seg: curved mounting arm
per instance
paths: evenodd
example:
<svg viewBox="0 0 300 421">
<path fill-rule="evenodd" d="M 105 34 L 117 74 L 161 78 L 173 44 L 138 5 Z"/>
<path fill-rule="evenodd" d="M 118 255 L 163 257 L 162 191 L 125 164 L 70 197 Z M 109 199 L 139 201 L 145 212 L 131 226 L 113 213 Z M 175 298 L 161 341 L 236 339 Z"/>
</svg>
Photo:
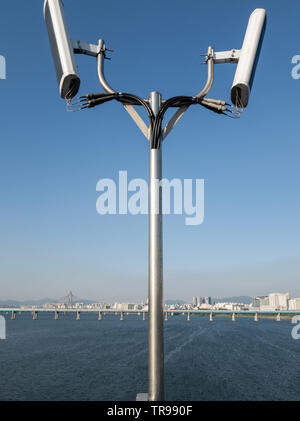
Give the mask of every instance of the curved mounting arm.
<svg viewBox="0 0 300 421">
<path fill-rule="evenodd" d="M 105 47 L 105 43 L 103 40 L 99 40 L 98 45 L 97 67 L 98 73 L 98 77 L 100 84 L 106 93 L 112 94 L 113 93 L 117 93 L 108 83 L 105 78 L 104 72 Z M 147 126 L 143 120 L 131 104 L 124 101 L 123 104 L 126 110 L 141 130 L 145 137 L 149 140 L 149 130 Z M 136 104 L 133 102 L 134 105 L 141 105 L 138 103 Z"/>
<path fill-rule="evenodd" d="M 108 83 L 104 75 L 104 64 L 105 54 L 106 48 L 105 43 L 103 40 L 99 40 L 98 44 L 97 65 L 98 77 L 100 84 L 106 93 L 111 94 L 116 93 L 120 93 L 120 90 L 119 92 L 113 89 Z M 133 100 L 131 101 L 127 100 L 129 101 L 120 101 L 124 104 L 123 105 L 127 104 L 132 105 L 141 105 L 140 103 Z M 145 99 L 143 100 L 149 102 L 147 101 L 149 100 Z"/>
<path fill-rule="evenodd" d="M 117 93 L 108 83 L 104 75 L 104 67 L 105 51 L 106 49 L 104 40 L 99 40 L 98 43 L 97 69 L 98 73 L 98 77 L 100 84 L 106 93 L 110 94 Z M 209 46 L 207 53 L 207 80 L 203 88 L 195 97 L 199 98 L 203 98 L 207 95 L 211 88 L 213 83 L 214 77 L 214 51 L 213 47 Z M 136 111 L 131 105 L 139 105 L 141 104 L 129 103 L 124 102 L 123 104 L 126 109 L 147 138 L 149 138 L 149 129 Z M 182 116 L 189 106 L 183 106 L 178 109 L 169 122 L 168 122 L 163 130 L 162 138 L 164 139 L 176 124 Z"/>
<path fill-rule="evenodd" d="M 213 47 L 209 46 L 208 48 L 207 55 L 207 67 L 208 65 L 207 72 L 207 80 L 205 85 L 201 91 L 195 96 L 198 98 L 203 98 L 207 95 L 211 88 L 214 80 L 214 51 Z"/>
<path fill-rule="evenodd" d="M 213 83 L 214 77 L 214 51 L 213 47 L 209 46 L 207 53 L 207 79 L 205 84 L 203 88 L 195 97 L 199 98 L 203 98 L 207 95 L 211 88 Z M 186 111 L 189 107 L 188 104 L 187 106 L 183 106 L 177 109 L 173 116 L 166 125 L 163 130 L 162 135 L 162 140 L 164 140 Z"/>
<path fill-rule="evenodd" d="M 105 47 L 105 43 L 103 40 L 99 40 L 98 45 L 98 50 L 99 52 L 97 58 L 97 62 L 98 78 L 101 85 L 106 93 L 117 93 L 108 83 L 105 78 L 104 73 L 104 69 Z"/>
</svg>

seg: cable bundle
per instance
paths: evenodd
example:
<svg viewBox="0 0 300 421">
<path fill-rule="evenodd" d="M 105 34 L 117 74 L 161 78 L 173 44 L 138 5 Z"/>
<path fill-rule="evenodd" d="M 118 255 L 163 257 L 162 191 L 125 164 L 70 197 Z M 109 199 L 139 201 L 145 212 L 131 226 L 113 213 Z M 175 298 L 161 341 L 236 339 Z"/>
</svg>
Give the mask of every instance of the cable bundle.
<svg viewBox="0 0 300 421">
<path fill-rule="evenodd" d="M 238 118 L 241 111 L 236 106 L 234 111 L 229 108 L 231 106 L 224 101 L 200 97 L 178 96 L 170 98 L 163 103 L 157 115 L 155 116 L 149 104 L 149 102 L 135 95 L 126 93 L 99 93 L 95 94 L 88 94 L 72 100 L 67 100 L 67 109 L 72 112 L 94 107 L 115 99 L 125 105 L 140 105 L 144 107 L 148 115 L 149 120 L 150 140 L 151 149 L 159 149 L 160 147 L 162 135 L 162 122 L 167 109 L 171 107 L 188 107 L 195 104 L 198 104 L 216 113 L 226 115 L 233 118 Z"/>
</svg>

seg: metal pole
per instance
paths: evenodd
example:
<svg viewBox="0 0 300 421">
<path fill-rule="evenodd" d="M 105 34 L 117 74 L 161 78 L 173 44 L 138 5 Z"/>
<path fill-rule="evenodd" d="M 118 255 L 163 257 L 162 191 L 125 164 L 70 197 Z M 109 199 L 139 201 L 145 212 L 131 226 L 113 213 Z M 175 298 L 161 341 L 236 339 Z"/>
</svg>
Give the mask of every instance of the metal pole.
<svg viewBox="0 0 300 421">
<path fill-rule="evenodd" d="M 162 237 L 162 202 L 161 189 L 157 186 L 162 177 L 162 160 L 161 147 L 158 149 L 152 149 L 150 144 L 149 179 L 149 296 L 149 358 L 148 362 L 149 380 L 149 388 L 148 401 L 162 401 L 164 398 L 164 361 L 163 326 L 163 278 Z M 157 92 L 151 92 L 150 97 L 150 103 L 155 116 L 160 109 L 161 99 L 161 95 Z"/>
</svg>

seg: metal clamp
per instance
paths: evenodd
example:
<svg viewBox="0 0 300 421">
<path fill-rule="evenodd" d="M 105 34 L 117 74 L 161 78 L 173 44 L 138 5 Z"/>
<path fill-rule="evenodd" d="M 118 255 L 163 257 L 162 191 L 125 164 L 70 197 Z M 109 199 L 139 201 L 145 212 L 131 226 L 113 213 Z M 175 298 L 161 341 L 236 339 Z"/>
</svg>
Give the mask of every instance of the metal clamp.
<svg viewBox="0 0 300 421">
<path fill-rule="evenodd" d="M 214 55 L 214 62 L 215 64 L 222 63 L 238 63 L 240 56 L 240 51 L 242 50 L 233 49 L 232 50 L 226 51 L 216 52 Z"/>
<path fill-rule="evenodd" d="M 75 54 L 83 54 L 95 57 L 97 57 L 100 51 L 99 50 L 99 45 L 92 44 L 84 42 L 82 42 L 79 40 L 72 40 L 72 46 Z"/>
<path fill-rule="evenodd" d="M 238 63 L 240 56 L 240 54 L 241 50 L 234 49 L 226 51 L 216 52 L 213 54 L 213 58 L 214 64 L 225 63 Z M 200 56 L 202 56 L 206 57 L 206 61 L 200 63 L 203 64 L 207 64 L 208 60 L 212 57 L 208 54 L 200 54 Z"/>
</svg>

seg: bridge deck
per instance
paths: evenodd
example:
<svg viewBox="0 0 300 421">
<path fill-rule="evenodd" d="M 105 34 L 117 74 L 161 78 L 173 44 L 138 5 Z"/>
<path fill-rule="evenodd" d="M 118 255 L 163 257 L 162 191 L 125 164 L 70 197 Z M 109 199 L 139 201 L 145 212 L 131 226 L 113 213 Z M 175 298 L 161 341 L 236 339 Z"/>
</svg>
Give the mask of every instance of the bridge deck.
<svg viewBox="0 0 300 421">
<path fill-rule="evenodd" d="M 132 314 L 141 313 L 148 313 L 148 310 L 126 310 L 104 309 L 82 309 L 84 308 L 76 309 L 77 308 L 69 309 L 65 309 L 31 308 L 25 308 L 10 307 L 6 308 L 0 308 L 0 312 L 38 312 L 44 313 L 49 312 L 51 313 L 56 312 L 60 313 L 65 312 L 72 313 L 76 312 L 85 313 L 134 313 Z M 218 314 L 233 314 L 231 313 L 240 314 L 277 314 L 279 313 L 283 315 L 286 314 L 300 315 L 300 310 L 287 310 L 271 311 L 249 310 L 189 310 L 171 310 L 167 309 L 169 310 L 164 310 L 164 313 L 185 314 L 211 314 L 209 313 Z"/>
</svg>

